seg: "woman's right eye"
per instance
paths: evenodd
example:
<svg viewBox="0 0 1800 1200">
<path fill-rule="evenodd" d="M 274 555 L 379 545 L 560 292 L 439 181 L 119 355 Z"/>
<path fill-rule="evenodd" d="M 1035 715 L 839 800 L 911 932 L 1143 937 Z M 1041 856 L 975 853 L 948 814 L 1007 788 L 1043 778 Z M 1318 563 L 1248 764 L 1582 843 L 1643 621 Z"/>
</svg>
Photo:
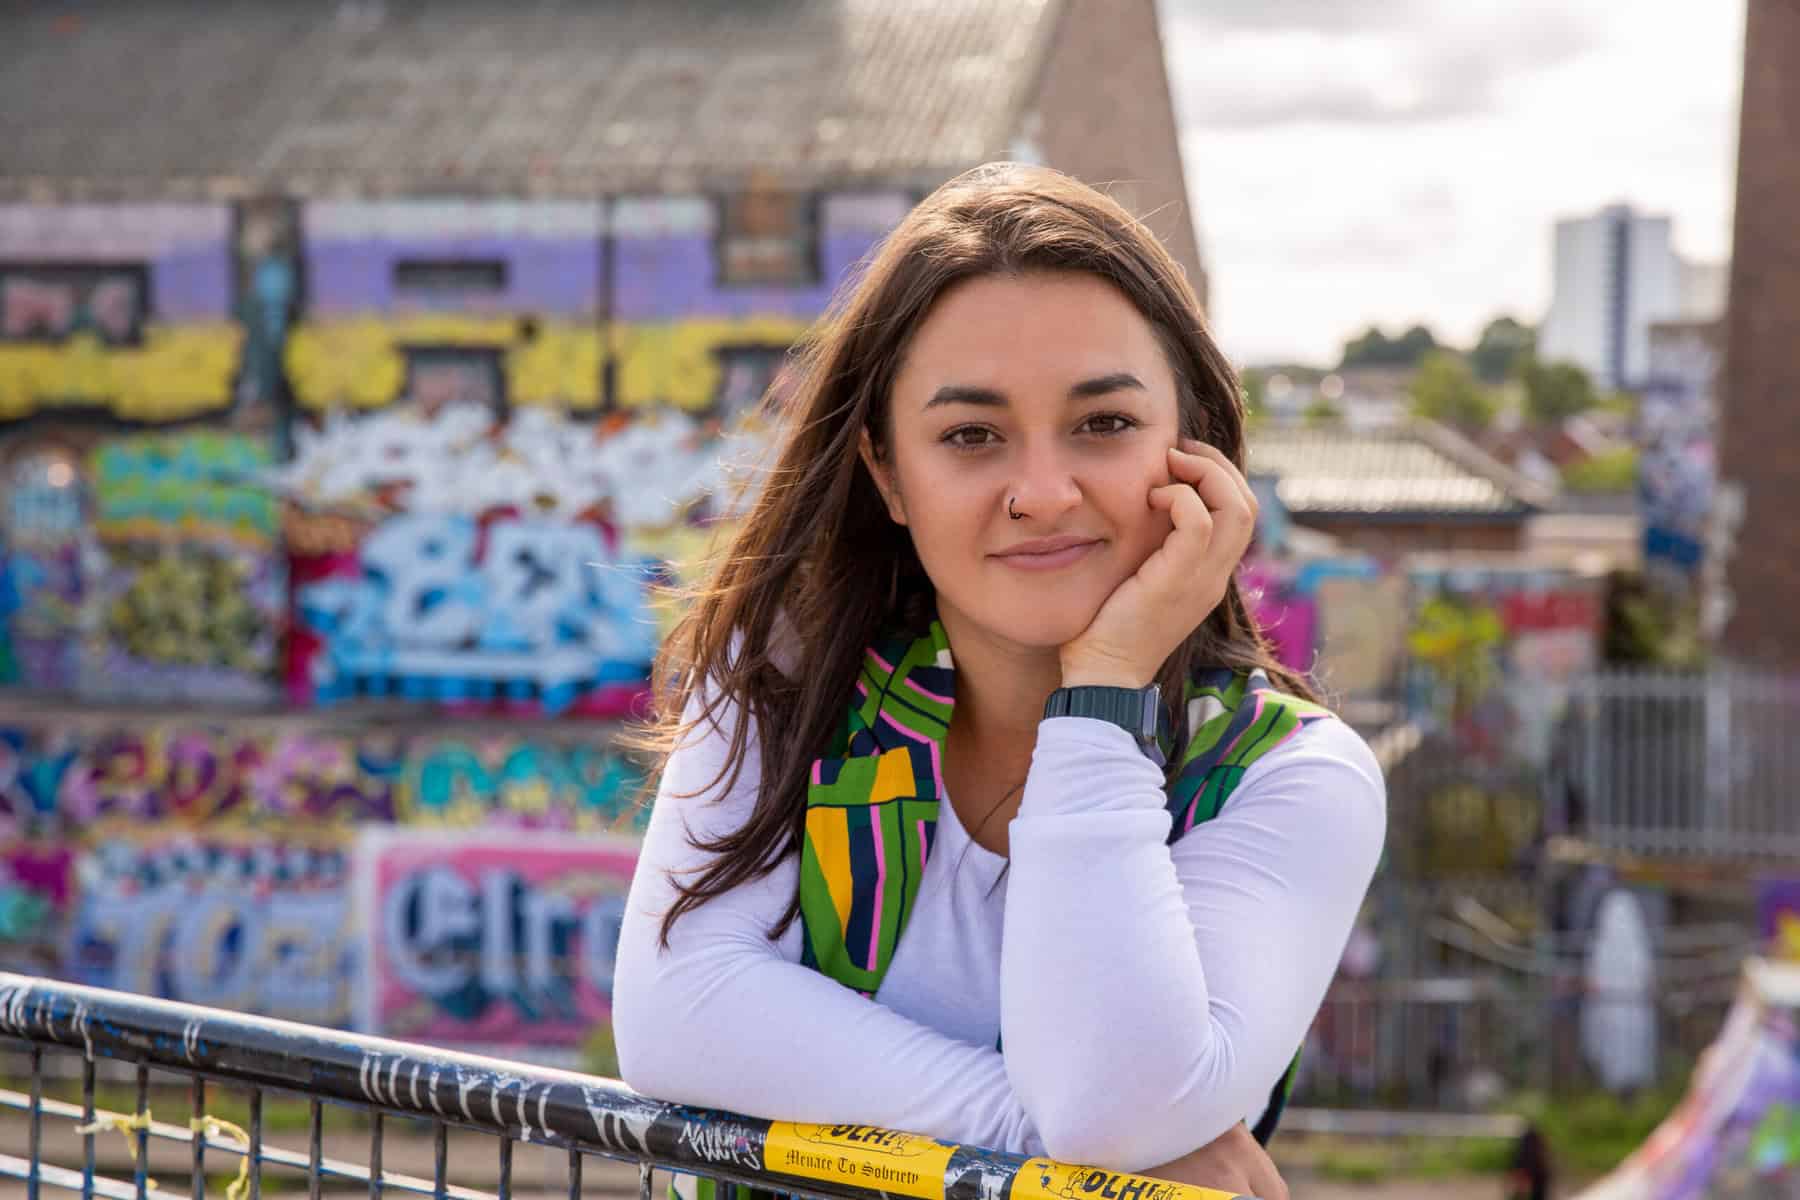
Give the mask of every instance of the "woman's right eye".
<svg viewBox="0 0 1800 1200">
<path fill-rule="evenodd" d="M 974 449 L 989 443 L 993 431 L 985 427 L 971 425 L 958 427 L 945 433 L 940 440 L 956 449 Z"/>
</svg>

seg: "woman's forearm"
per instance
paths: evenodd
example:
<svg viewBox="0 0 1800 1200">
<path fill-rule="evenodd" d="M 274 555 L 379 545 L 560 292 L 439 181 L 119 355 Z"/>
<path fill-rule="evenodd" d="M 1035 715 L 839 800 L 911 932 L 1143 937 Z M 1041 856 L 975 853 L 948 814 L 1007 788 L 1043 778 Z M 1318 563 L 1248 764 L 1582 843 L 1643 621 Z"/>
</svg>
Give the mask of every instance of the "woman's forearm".
<svg viewBox="0 0 1800 1200">
<path fill-rule="evenodd" d="M 917 1023 L 800 964 L 800 925 L 794 924 L 778 944 L 766 935 L 793 897 L 799 877 L 795 858 L 687 913 L 675 922 L 666 951 L 659 944 L 661 916 L 677 899 L 673 882 L 708 861 L 690 842 L 689 831 L 712 837 L 743 825 L 753 808 L 759 780 L 754 756 L 729 792 L 681 796 L 710 783 L 726 753 L 727 737 L 710 729 L 670 756 L 642 850 L 618 944 L 613 1022 L 622 1075 L 632 1087 L 661 1099 L 779 1119 L 880 1125 L 1020 1153 L 1042 1153 L 1042 1146 L 994 1049 L 958 1041 Z"/>
<path fill-rule="evenodd" d="M 1002 1025 L 1009 1075 L 1052 1154 L 1122 1169 L 1142 1169 L 1197 1148 L 1258 1109 L 1299 1045 L 1333 971 L 1378 855 L 1386 820 L 1379 775 L 1356 735 L 1331 721 L 1303 734 L 1316 748 L 1286 751 L 1250 769 L 1224 813 L 1169 847 L 1161 772 L 1140 755 L 1128 734 L 1102 721 L 1061 717 L 1044 722 L 1018 817 L 1013 822 L 1002 970 Z"/>
</svg>

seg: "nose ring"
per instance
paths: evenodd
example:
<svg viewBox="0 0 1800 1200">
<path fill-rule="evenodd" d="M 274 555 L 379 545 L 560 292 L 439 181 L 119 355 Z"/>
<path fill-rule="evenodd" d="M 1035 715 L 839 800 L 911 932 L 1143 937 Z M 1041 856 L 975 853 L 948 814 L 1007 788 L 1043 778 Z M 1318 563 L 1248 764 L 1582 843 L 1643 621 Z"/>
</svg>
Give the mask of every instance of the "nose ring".
<svg viewBox="0 0 1800 1200">
<path fill-rule="evenodd" d="M 1023 519 L 1027 514 L 1017 513 L 1013 508 L 1015 497 L 1009 497 L 1007 509 L 1010 519 L 1015 520 Z"/>
</svg>

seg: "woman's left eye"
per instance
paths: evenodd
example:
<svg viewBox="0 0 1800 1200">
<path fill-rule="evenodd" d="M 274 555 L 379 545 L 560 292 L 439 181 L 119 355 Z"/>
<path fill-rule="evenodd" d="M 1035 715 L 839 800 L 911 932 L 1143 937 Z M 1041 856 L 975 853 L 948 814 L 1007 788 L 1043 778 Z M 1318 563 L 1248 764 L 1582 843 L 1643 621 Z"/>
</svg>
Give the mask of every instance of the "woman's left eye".
<svg viewBox="0 0 1800 1200">
<path fill-rule="evenodd" d="M 1101 434 L 1116 434 L 1137 426 L 1138 421 L 1122 413 L 1100 413 L 1091 415 L 1084 423 L 1084 427 Z M 1111 427 L 1092 428 L 1097 421 Z"/>
</svg>

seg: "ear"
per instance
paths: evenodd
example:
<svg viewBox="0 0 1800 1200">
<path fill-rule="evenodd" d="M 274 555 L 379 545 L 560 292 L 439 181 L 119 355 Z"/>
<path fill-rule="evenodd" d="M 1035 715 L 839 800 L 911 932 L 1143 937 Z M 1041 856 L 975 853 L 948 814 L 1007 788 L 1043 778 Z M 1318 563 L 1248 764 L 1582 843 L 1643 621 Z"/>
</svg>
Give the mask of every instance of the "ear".
<svg viewBox="0 0 1800 1200">
<path fill-rule="evenodd" d="M 906 515 L 897 480 L 889 462 L 883 460 L 876 454 L 869 432 L 866 428 L 861 431 L 859 438 L 859 455 L 883 498 L 891 518 L 895 523 L 903 526 L 907 524 Z"/>
</svg>

